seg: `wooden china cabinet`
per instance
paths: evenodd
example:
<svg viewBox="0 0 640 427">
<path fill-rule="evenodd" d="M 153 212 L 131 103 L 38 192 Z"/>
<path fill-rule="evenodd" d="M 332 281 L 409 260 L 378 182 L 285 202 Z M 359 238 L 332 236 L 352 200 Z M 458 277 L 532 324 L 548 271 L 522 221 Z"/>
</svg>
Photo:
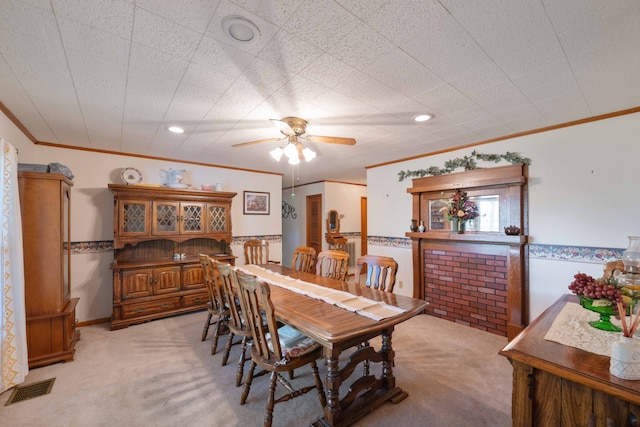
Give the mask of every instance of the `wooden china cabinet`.
<svg viewBox="0 0 640 427">
<path fill-rule="evenodd" d="M 18 179 L 22 226 L 25 280 L 25 302 L 27 329 L 28 363 L 30 368 L 41 366 L 61 361 L 72 361 L 75 353 L 75 344 L 79 337 L 79 333 L 76 329 L 75 311 L 79 298 L 71 298 L 70 261 L 70 202 L 72 181 L 60 174 L 33 172 L 18 172 Z"/>
<path fill-rule="evenodd" d="M 232 200 L 236 193 L 177 189 L 139 185 L 108 185 L 114 196 L 114 261 L 112 266 L 113 274 L 113 309 L 111 323 L 112 330 L 172 315 L 205 309 L 209 300 L 198 256 L 202 252 L 221 260 L 234 264 L 235 260 L 230 247 L 232 238 L 231 209 Z M 175 259 L 174 254 L 185 254 L 184 258 Z"/>
</svg>

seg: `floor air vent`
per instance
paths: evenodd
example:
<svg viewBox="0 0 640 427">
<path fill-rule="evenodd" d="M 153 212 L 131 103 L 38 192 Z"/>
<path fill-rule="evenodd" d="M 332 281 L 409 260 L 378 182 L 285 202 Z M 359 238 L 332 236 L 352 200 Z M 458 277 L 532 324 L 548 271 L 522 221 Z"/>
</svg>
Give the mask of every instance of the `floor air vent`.
<svg viewBox="0 0 640 427">
<path fill-rule="evenodd" d="M 6 403 L 5 406 L 22 401 L 28 400 L 30 399 L 49 394 L 54 384 L 55 378 L 50 379 L 34 383 L 15 387 L 10 397 Z"/>
</svg>

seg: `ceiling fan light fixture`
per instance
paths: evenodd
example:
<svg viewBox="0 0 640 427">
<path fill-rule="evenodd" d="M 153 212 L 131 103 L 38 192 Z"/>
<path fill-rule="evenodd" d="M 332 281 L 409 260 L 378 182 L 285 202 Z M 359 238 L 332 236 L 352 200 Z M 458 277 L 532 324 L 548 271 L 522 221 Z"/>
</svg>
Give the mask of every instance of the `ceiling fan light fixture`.
<svg viewBox="0 0 640 427">
<path fill-rule="evenodd" d="M 276 161 L 280 161 L 284 153 L 284 150 L 281 148 L 283 147 L 277 147 L 277 148 L 271 151 L 270 150 L 270 154 Z"/>
<path fill-rule="evenodd" d="M 289 142 L 284 149 L 283 153 L 286 156 L 290 159 L 296 157 L 294 158 L 298 158 L 296 145 L 293 143 Z"/>
<path fill-rule="evenodd" d="M 298 156 L 296 155 L 297 156 L 289 157 L 288 163 L 292 165 L 296 165 L 300 163 L 300 160 Z"/>
<path fill-rule="evenodd" d="M 255 42 L 260 36 L 260 32 L 257 26 L 252 22 L 246 18 L 239 16 L 232 15 L 225 17 L 222 21 L 222 27 L 225 35 L 235 42 L 243 44 L 250 44 Z"/>
<path fill-rule="evenodd" d="M 413 117 L 413 120 L 416 122 L 424 122 L 430 120 L 434 117 L 433 114 L 421 114 Z"/>
<path fill-rule="evenodd" d="M 312 150 L 308 148 L 304 148 L 302 152 L 303 155 L 306 161 L 308 162 L 315 158 L 316 157 L 316 153 Z"/>
<path fill-rule="evenodd" d="M 285 138 L 273 138 L 247 142 L 231 145 L 237 147 L 257 144 L 267 142 L 279 142 L 286 141 L 286 143 L 268 152 L 276 161 L 280 161 L 286 155 L 289 164 L 296 165 L 300 163 L 303 158 L 308 162 L 314 159 L 318 155 L 312 149 L 303 146 L 299 139 L 313 143 L 325 143 L 347 145 L 355 145 L 357 141 L 353 138 L 311 135 L 305 137 L 307 121 L 303 119 L 295 117 L 285 117 L 282 119 L 270 119 L 273 124 L 278 127 Z"/>
</svg>

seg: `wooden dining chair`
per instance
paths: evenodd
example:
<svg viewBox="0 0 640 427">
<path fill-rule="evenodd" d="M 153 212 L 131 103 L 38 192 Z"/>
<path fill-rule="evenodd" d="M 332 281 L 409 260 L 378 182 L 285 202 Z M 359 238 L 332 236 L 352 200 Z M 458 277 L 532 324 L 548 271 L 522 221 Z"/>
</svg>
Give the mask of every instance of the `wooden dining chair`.
<svg viewBox="0 0 640 427">
<path fill-rule="evenodd" d="M 322 251 L 318 254 L 316 262 L 316 274 L 326 277 L 334 278 L 342 281 L 346 281 L 348 272 L 349 253 L 339 250 L 325 250 L 327 251 Z"/>
<path fill-rule="evenodd" d="M 356 269 L 355 280 L 356 284 L 360 284 L 361 279 L 363 275 L 366 277 L 364 285 L 371 288 L 378 289 L 382 291 L 393 292 L 396 281 L 396 276 L 398 268 L 398 264 L 396 260 L 391 257 L 374 255 L 367 254 L 358 258 L 356 262 Z M 367 270 L 365 275 L 363 269 L 364 266 Z"/>
<path fill-rule="evenodd" d="M 314 273 L 315 271 L 314 267 L 315 265 L 316 251 L 313 247 L 301 246 L 294 250 L 291 268 L 296 271 Z"/>
<path fill-rule="evenodd" d="M 217 350 L 217 346 L 220 334 L 224 330 L 228 327 L 229 312 L 221 292 L 220 285 L 215 275 L 213 260 L 207 254 L 199 254 L 199 260 L 203 270 L 203 277 L 209 296 L 209 302 L 207 306 L 208 313 L 201 340 L 205 341 L 209 328 L 213 323 L 215 326 L 211 354 L 214 355 Z"/>
<path fill-rule="evenodd" d="M 215 266 L 218 273 L 220 284 L 229 313 L 229 322 L 228 320 L 229 334 L 222 360 L 223 367 L 227 363 L 232 345 L 237 344 L 233 342 L 236 336 L 241 338 L 240 342 L 241 346 L 236 377 L 236 387 L 241 385 L 244 372 L 244 367 L 246 360 L 246 351 L 248 343 L 251 337 L 251 331 L 244 317 L 246 310 L 243 306 L 243 301 L 239 296 L 237 280 L 235 271 L 229 264 L 215 261 Z"/>
<path fill-rule="evenodd" d="M 247 240 L 244 244 L 245 264 L 266 264 L 270 263 L 279 264 L 279 262 L 277 261 L 270 260 L 269 255 L 269 245 L 268 241 L 261 239 L 250 239 L 252 240 Z"/>
<path fill-rule="evenodd" d="M 397 261 L 391 257 L 373 255 L 367 254 L 358 258 L 356 264 L 355 283 L 359 285 L 364 274 L 365 278 L 364 286 L 371 288 L 392 293 L 396 282 L 396 278 L 398 267 Z M 363 376 L 369 375 L 370 360 L 363 360 Z M 357 345 L 357 348 L 364 348 L 370 345 L 369 341 L 365 341 Z"/>
<path fill-rule="evenodd" d="M 206 263 L 206 259 L 207 255 L 203 254 L 199 254 L 199 258 L 201 266 L 203 270 L 203 279 L 208 292 L 209 300 L 207 304 L 207 317 L 205 321 L 201 337 L 201 341 L 205 341 L 209 330 L 211 325 L 216 324 L 218 312 L 214 305 L 215 303 L 215 297 L 213 294 L 214 290 L 209 285 L 210 281 L 208 279 L 207 275 L 211 273 L 208 269 Z"/>
<path fill-rule="evenodd" d="M 322 348 L 320 344 L 307 337 L 293 327 L 286 325 L 278 328 L 273 304 L 270 298 L 270 289 L 268 284 L 255 276 L 236 271 L 236 275 L 240 290 L 240 296 L 246 309 L 246 315 L 252 335 L 251 356 L 251 364 L 245 379 L 245 383 L 241 398 L 241 404 L 245 403 L 248 397 L 254 376 L 254 371 L 257 365 L 266 372 L 270 372 L 269 394 L 265 411 L 264 426 L 268 427 L 272 425 L 273 419 L 273 411 L 275 404 L 287 401 L 316 389 L 322 407 L 326 406 L 326 398 L 316 362 L 318 358 L 322 357 Z M 282 374 L 286 373 L 310 364 L 315 384 L 295 389 L 292 385 Z M 282 384 L 289 392 L 275 399 L 275 391 L 278 383 Z M 266 328 L 263 327 L 263 319 L 266 320 Z"/>
</svg>

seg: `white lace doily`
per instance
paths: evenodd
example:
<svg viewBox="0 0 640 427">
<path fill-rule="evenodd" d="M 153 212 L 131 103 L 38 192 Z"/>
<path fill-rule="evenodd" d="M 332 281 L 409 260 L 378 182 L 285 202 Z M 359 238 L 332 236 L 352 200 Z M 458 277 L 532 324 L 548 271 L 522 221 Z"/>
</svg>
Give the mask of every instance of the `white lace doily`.
<svg viewBox="0 0 640 427">
<path fill-rule="evenodd" d="M 580 349 L 604 356 L 610 356 L 611 344 L 619 339 L 622 333 L 605 331 L 590 326 L 588 322 L 599 319 L 599 314 L 586 309 L 575 303 L 567 303 L 554 321 L 551 327 L 543 339 Z M 621 325 L 620 321 L 611 315 L 611 322 L 620 327 Z"/>
</svg>

